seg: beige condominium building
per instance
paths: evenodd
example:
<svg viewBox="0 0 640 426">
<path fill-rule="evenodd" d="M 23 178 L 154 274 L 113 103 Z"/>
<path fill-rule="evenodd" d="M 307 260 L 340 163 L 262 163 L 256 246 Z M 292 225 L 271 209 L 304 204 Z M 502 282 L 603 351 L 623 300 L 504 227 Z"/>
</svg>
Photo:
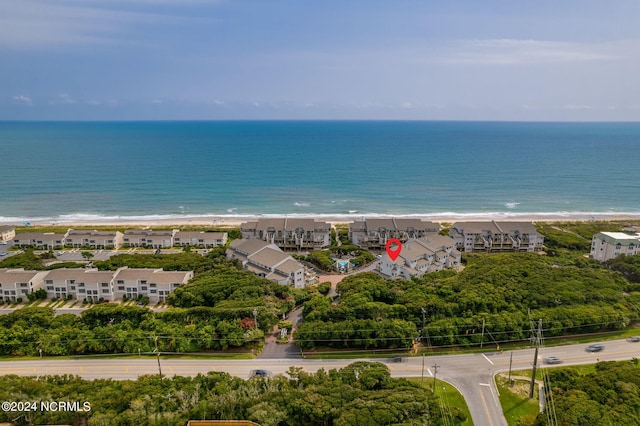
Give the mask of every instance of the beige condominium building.
<svg viewBox="0 0 640 426">
<path fill-rule="evenodd" d="M 193 271 L 164 271 L 161 269 L 133 268 L 123 267 L 115 271 L 113 279 L 114 285 L 114 295 L 116 299 L 122 299 L 124 295 L 129 299 L 135 299 L 139 296 L 147 296 L 152 303 L 167 301 L 166 297 L 173 291 L 180 286 L 187 283 L 194 276 Z"/>
<path fill-rule="evenodd" d="M 454 239 L 437 234 L 432 234 L 419 239 L 410 239 L 403 244 L 400 253 L 396 259 L 392 260 L 387 253 L 384 253 L 381 258 L 378 271 L 384 276 L 390 278 L 400 278 L 409 279 L 412 277 L 421 277 L 428 273 L 435 272 L 446 269 L 450 269 L 459 270 L 461 262 L 461 255 L 459 251 L 455 249 Z"/>
<path fill-rule="evenodd" d="M 456 222 L 449 231 L 449 236 L 453 238 L 459 251 L 496 253 L 503 252 L 536 252 L 544 249 L 544 236 L 538 233 L 534 224 L 530 222 L 503 222 L 489 221 L 487 222 Z"/>
<path fill-rule="evenodd" d="M 244 269 L 252 272 L 261 277 L 265 278 L 283 285 L 289 285 L 298 288 L 302 288 L 314 281 L 315 275 L 310 272 L 306 271 L 305 267 L 291 256 L 285 253 L 278 247 L 274 244 L 256 239 L 239 239 L 232 242 L 227 250 L 227 258 L 239 260 L 242 264 Z"/>
<path fill-rule="evenodd" d="M 242 239 L 259 239 L 275 245 L 284 250 L 304 251 L 328 248 L 331 242 L 331 227 L 329 223 L 313 219 L 295 218 L 262 218 L 256 221 L 252 221 L 241 224 Z"/>
<path fill-rule="evenodd" d="M 107 301 L 111 301 L 115 300 L 114 293 L 113 279 L 114 271 L 100 271 L 96 269 L 82 269 L 76 268 L 70 269 L 64 268 L 49 271 L 44 278 L 44 287 L 47 294 L 47 298 L 60 298 L 64 299 L 68 297 L 95 302 L 102 300 Z"/>
<path fill-rule="evenodd" d="M 16 302 L 19 297 L 26 301 L 28 293 L 42 288 L 44 278 L 48 271 L 31 271 L 20 268 L 12 269 L 4 268 L 0 270 L 0 300 L 6 302 Z"/>
<path fill-rule="evenodd" d="M 76 248 L 80 248 L 89 247 L 95 249 L 109 249 L 118 248 L 122 245 L 123 235 L 120 231 L 76 230 L 70 229 L 67 233 L 65 239 L 65 246 Z"/>
<path fill-rule="evenodd" d="M 226 245 L 228 236 L 227 232 L 181 231 L 175 231 L 173 237 L 173 244 L 181 247 L 189 246 L 207 248 L 211 248 Z"/>
<path fill-rule="evenodd" d="M 390 218 L 388 219 L 379 218 L 358 220 L 350 224 L 349 229 L 349 238 L 353 244 L 363 248 L 384 250 L 388 240 L 394 238 L 404 242 L 410 239 L 415 239 L 425 237 L 426 235 L 439 232 L 440 228 L 439 224 L 418 219 L 402 218 Z"/>
<path fill-rule="evenodd" d="M 5 242 L 13 240 L 15 236 L 15 228 L 12 226 L 0 226 L 0 242 Z"/>
<path fill-rule="evenodd" d="M 129 230 L 125 230 L 123 237 L 123 245 L 126 247 L 140 247 L 163 248 L 169 248 L 173 246 L 173 239 L 174 231 L 166 230 L 168 231 L 157 231 L 141 229 L 131 229 Z"/>
<path fill-rule="evenodd" d="M 593 235 L 590 253 L 590 258 L 603 262 L 621 255 L 633 255 L 640 254 L 640 233 L 633 234 L 629 234 L 621 232 L 601 232 Z"/>
<path fill-rule="evenodd" d="M 13 239 L 14 245 L 18 247 L 30 247 L 45 250 L 51 250 L 63 248 L 66 236 L 67 235 L 63 234 L 36 232 L 30 232 L 28 233 L 17 233 Z"/>
</svg>

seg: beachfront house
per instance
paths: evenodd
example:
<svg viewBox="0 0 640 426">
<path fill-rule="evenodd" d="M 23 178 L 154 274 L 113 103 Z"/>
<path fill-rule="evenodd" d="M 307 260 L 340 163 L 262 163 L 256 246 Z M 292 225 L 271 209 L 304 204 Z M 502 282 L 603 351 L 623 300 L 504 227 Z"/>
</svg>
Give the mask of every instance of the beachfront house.
<svg viewBox="0 0 640 426">
<path fill-rule="evenodd" d="M 69 229 L 65 238 L 65 246 L 72 248 L 110 249 L 118 249 L 122 244 L 123 238 L 123 234 L 118 231 L 77 230 Z"/>
<path fill-rule="evenodd" d="M 110 301 L 114 300 L 113 271 L 100 271 L 96 269 L 62 268 L 49 271 L 44 278 L 44 284 L 47 295 L 47 298 L 71 298 L 93 302 Z"/>
<path fill-rule="evenodd" d="M 13 240 L 15 236 L 15 228 L 12 226 L 0 226 L 0 242 L 5 242 Z"/>
<path fill-rule="evenodd" d="M 173 246 L 174 231 L 169 230 L 163 231 L 157 231 L 141 229 L 132 229 L 128 230 L 125 230 L 123 237 L 123 247 L 148 247 L 157 249 L 158 248 L 169 248 Z"/>
<path fill-rule="evenodd" d="M 31 232 L 27 233 L 19 233 L 14 236 L 13 240 L 14 246 L 25 248 L 31 248 L 43 250 L 51 250 L 63 248 L 65 241 L 65 234 L 48 233 L 38 232 Z"/>
<path fill-rule="evenodd" d="M 386 252 L 382 256 L 378 268 L 378 272 L 383 276 L 387 278 L 398 278 L 411 279 L 411 277 L 421 277 L 428 273 L 449 269 L 459 270 L 461 263 L 461 254 L 455 247 L 455 243 L 452 238 L 436 234 L 431 234 L 419 239 L 410 239 L 403 244 L 401 251 L 396 259 L 392 260 Z"/>
<path fill-rule="evenodd" d="M 495 253 L 506 252 L 534 252 L 544 250 L 544 236 L 538 232 L 534 224 L 530 222 L 506 222 L 488 221 L 486 222 L 456 222 L 449 231 L 449 236 L 454 239 L 458 250 L 470 253 L 475 252 Z"/>
<path fill-rule="evenodd" d="M 261 218 L 256 221 L 242 223 L 240 227 L 243 239 L 258 239 L 269 243 L 274 244 L 283 250 L 301 251 L 316 250 L 330 247 L 331 241 L 331 226 L 329 223 L 313 219 L 297 218 Z"/>
<path fill-rule="evenodd" d="M 184 231 L 175 230 L 173 237 L 173 245 L 183 247 L 189 246 L 203 248 L 211 248 L 219 246 L 223 246 L 227 244 L 228 234 L 224 232 Z"/>
<path fill-rule="evenodd" d="M 439 224 L 419 219 L 401 218 L 375 218 L 371 219 L 356 220 L 349 225 L 349 238 L 353 244 L 366 249 L 384 250 L 389 239 L 395 238 L 404 243 L 410 239 L 415 239 L 422 238 L 430 234 L 438 233 L 440 229 Z"/>
<path fill-rule="evenodd" d="M 16 302 L 19 298 L 26 302 L 28 293 L 41 289 L 43 286 L 43 279 L 49 271 L 31 271 L 20 268 L 12 269 L 4 268 L 0 270 L 0 301 L 7 302 Z"/>
<path fill-rule="evenodd" d="M 117 299 L 125 297 L 128 299 L 136 299 L 140 296 L 147 296 L 151 303 L 165 302 L 168 295 L 180 286 L 185 284 L 194 277 L 193 271 L 165 271 L 161 269 L 135 268 L 122 267 L 113 273 L 113 279 L 115 287 L 114 294 Z"/>
<path fill-rule="evenodd" d="M 640 254 L 640 233 L 630 234 L 622 232 L 601 232 L 593 235 L 590 253 L 590 258 L 603 262 L 614 258 L 621 255 L 625 255 L 629 256 L 633 255 Z"/>
<path fill-rule="evenodd" d="M 290 285 L 296 288 L 303 288 L 309 283 L 316 283 L 315 274 L 306 270 L 301 263 L 297 261 L 291 256 L 283 252 L 279 247 L 272 243 L 256 239 L 240 239 L 232 241 L 226 253 L 228 259 L 236 259 L 240 261 L 244 269 L 252 272 L 261 277 L 265 278 L 283 285 Z"/>
</svg>

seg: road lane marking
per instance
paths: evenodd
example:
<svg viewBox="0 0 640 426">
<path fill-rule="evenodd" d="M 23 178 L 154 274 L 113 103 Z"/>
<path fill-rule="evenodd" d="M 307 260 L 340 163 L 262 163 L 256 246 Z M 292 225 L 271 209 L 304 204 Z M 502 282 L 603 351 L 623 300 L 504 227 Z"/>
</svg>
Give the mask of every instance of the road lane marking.
<svg viewBox="0 0 640 426">
<path fill-rule="evenodd" d="M 480 391 L 480 395 L 482 399 L 483 404 L 485 409 L 486 417 L 489 422 L 490 425 L 493 426 L 492 417 L 491 419 L 491 414 L 488 408 L 485 397 L 484 397 L 482 389 Z M 479 385 L 484 386 L 490 386 L 489 384 L 479 383 Z"/>
<path fill-rule="evenodd" d="M 494 362 L 493 362 L 484 354 L 481 355 L 492 365 L 494 365 Z"/>
</svg>

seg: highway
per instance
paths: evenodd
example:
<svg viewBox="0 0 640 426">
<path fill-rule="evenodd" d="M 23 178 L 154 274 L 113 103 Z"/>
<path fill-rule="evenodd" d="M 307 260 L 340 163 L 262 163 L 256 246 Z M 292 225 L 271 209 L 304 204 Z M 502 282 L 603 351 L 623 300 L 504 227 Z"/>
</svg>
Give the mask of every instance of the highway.
<svg viewBox="0 0 640 426">
<path fill-rule="evenodd" d="M 365 361 L 376 361 L 386 363 L 394 377 L 423 377 L 427 380 L 433 378 L 434 366 L 438 364 L 437 377 L 458 387 L 469 406 L 475 426 L 503 426 L 507 424 L 502 412 L 493 378 L 496 373 L 508 371 L 511 351 L 483 353 L 456 355 L 443 355 L 408 358 L 406 362 L 396 363 L 386 359 L 361 359 Z M 73 374 L 89 379 L 103 378 L 124 379 L 134 379 L 143 374 L 158 374 L 157 358 L 92 358 L 0 361 L 0 374 L 13 374 L 33 376 L 61 374 Z M 242 378 L 248 378 L 251 370 L 258 368 L 267 370 L 274 374 L 284 374 L 291 365 L 301 367 L 310 373 L 322 368 L 328 370 L 345 366 L 357 360 L 265 359 L 237 360 L 186 359 L 167 357 L 160 357 L 162 374 L 171 375 L 191 376 L 210 371 L 223 371 Z M 559 357 L 565 365 L 590 364 L 600 361 L 640 358 L 640 344 L 622 340 L 604 342 L 605 349 L 601 352 L 593 353 L 585 352 L 586 344 L 541 348 L 539 355 L 539 365 L 543 367 L 542 358 L 549 356 Z M 513 350 L 513 370 L 531 369 L 535 349 Z"/>
</svg>

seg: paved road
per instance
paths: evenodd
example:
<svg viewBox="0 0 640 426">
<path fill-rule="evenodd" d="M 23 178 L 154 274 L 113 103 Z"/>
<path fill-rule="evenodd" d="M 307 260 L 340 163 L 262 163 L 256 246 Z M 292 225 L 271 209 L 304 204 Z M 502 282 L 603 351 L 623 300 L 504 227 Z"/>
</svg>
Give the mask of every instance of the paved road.
<svg viewBox="0 0 640 426">
<path fill-rule="evenodd" d="M 365 359 L 387 363 L 393 377 L 423 377 L 427 380 L 433 377 L 434 365 L 438 365 L 437 378 L 450 382 L 460 390 L 469 406 L 474 424 L 478 426 L 496 426 L 507 425 L 501 410 L 493 378 L 496 373 L 508 371 L 510 352 L 498 353 L 487 352 L 482 354 L 474 354 L 413 357 L 402 363 L 393 363 L 386 359 Z M 36 375 L 57 374 L 75 374 L 88 379 L 103 378 L 134 379 L 141 375 L 158 373 L 157 358 L 134 359 L 100 358 L 91 358 L 56 360 L 50 359 L 23 361 L 0 361 L 0 374 Z M 245 360 L 208 360 L 161 358 L 162 374 L 189 376 L 214 370 L 227 372 L 237 377 L 248 378 L 251 370 L 258 368 L 269 370 L 274 374 L 284 374 L 291 365 L 302 367 L 305 371 L 314 372 L 321 368 L 327 369 L 342 368 L 356 360 L 263 359 Z M 586 344 L 540 349 L 539 360 L 552 355 L 561 358 L 565 365 L 590 364 L 598 361 L 640 358 L 640 343 L 631 343 L 624 340 L 605 342 L 605 351 L 597 353 L 589 353 L 585 351 Z M 530 369 L 533 359 L 534 349 L 513 351 L 513 370 Z"/>
</svg>

